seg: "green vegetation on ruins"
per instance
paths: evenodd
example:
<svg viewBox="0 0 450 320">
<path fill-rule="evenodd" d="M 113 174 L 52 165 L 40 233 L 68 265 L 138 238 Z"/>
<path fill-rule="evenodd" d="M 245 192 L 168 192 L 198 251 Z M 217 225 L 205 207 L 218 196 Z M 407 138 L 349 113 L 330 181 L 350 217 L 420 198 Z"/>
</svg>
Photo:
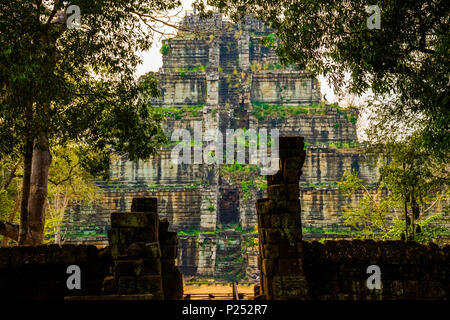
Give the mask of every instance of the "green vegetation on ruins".
<svg viewBox="0 0 450 320">
<path fill-rule="evenodd" d="M 161 113 L 164 117 L 168 118 L 172 118 L 176 120 L 180 120 L 184 118 L 189 116 L 193 117 L 197 117 L 201 116 L 201 111 L 203 110 L 204 104 L 199 104 L 195 105 L 189 106 L 188 105 L 177 107 L 155 107 L 155 109 Z"/>
<path fill-rule="evenodd" d="M 333 110 L 339 114 L 343 114 L 344 110 L 336 104 L 328 105 L 322 102 L 309 105 L 287 106 L 289 105 L 272 105 L 255 101 L 252 102 L 253 109 L 251 114 L 259 120 L 262 121 L 268 117 L 275 116 L 282 120 L 289 115 L 323 115 L 327 114 Z M 356 110 L 350 109 L 346 109 L 344 116 L 346 120 L 351 122 L 355 124 L 357 119 L 356 114 Z M 355 113 L 355 114 L 348 114 L 349 111 Z"/>
<path fill-rule="evenodd" d="M 306 142 L 304 142 L 304 147 L 305 151 L 309 146 L 324 146 L 331 147 L 337 149 L 350 149 L 359 148 L 363 147 L 363 145 L 356 141 L 340 142 L 342 141 L 328 141 L 324 142 L 320 141 L 316 141 L 314 144 Z"/>
<path fill-rule="evenodd" d="M 177 72 L 183 77 L 186 76 L 187 73 L 204 72 L 206 71 L 207 65 L 201 65 L 190 68 L 177 68 L 176 71 Z"/>
<path fill-rule="evenodd" d="M 266 177 L 258 174 L 259 170 L 258 166 L 254 165 L 244 165 L 236 163 L 235 164 L 223 165 L 220 169 L 220 176 L 227 184 L 238 186 L 242 194 L 242 201 L 246 202 L 251 199 L 256 191 L 259 190 L 263 191 L 267 189 Z"/>
<path fill-rule="evenodd" d="M 223 228 L 217 228 L 213 231 L 201 231 L 198 229 L 192 228 L 180 231 L 178 231 L 178 235 L 194 236 L 203 235 L 216 235 L 222 232 L 227 231 L 236 231 L 241 233 L 242 234 L 257 234 L 257 229 L 256 231 L 253 227 L 251 230 L 244 230 L 241 225 L 238 222 L 237 224 L 227 225 L 228 226 L 223 226 Z"/>
</svg>

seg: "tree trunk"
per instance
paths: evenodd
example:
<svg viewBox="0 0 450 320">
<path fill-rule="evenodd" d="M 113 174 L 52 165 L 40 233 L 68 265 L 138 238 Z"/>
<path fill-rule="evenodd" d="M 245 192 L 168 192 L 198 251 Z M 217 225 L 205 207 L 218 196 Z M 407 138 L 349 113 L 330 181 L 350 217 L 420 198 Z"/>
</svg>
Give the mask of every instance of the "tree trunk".
<svg viewBox="0 0 450 320">
<path fill-rule="evenodd" d="M 42 134 L 38 139 L 35 140 L 35 144 L 33 152 L 30 185 L 30 194 L 28 203 L 29 221 L 29 238 L 26 244 L 33 245 L 38 245 L 43 243 L 44 239 L 45 211 L 48 189 L 48 180 L 49 170 L 52 159 L 49 149 L 49 145 L 48 138 Z"/>
<path fill-rule="evenodd" d="M 32 166 L 33 148 L 33 142 L 31 137 L 28 137 L 25 145 L 24 160 L 24 172 L 22 182 L 22 197 L 21 201 L 20 222 L 19 236 L 18 241 L 19 245 L 26 245 L 29 237 L 29 230 L 28 215 L 29 217 L 28 208 L 28 203 L 30 192 L 30 182 Z"/>
</svg>

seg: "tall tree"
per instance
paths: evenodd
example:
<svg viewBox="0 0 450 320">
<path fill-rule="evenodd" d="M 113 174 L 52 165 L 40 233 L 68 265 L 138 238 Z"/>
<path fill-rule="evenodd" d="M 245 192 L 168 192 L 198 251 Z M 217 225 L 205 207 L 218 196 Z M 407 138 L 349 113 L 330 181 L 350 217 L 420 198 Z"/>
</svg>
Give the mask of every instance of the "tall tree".
<svg viewBox="0 0 450 320">
<path fill-rule="evenodd" d="M 43 242 L 44 228 L 44 213 L 52 148 L 56 145 L 64 146 L 70 143 L 81 145 L 89 150 L 79 156 L 83 167 L 94 173 L 107 177 L 112 153 L 128 154 L 131 160 L 144 159 L 157 152 L 165 137 L 160 125 L 161 116 L 148 106 L 149 97 L 158 95 L 156 79 L 151 75 L 139 80 L 134 77 L 135 68 L 141 61 L 137 52 L 149 49 L 156 29 L 152 25 L 159 15 L 180 5 L 178 0 L 161 1 L 157 0 L 126 0 L 122 1 L 106 0 L 97 1 L 85 0 L 64 1 L 60 0 L 5 0 L 0 3 L 0 156 L 15 154 L 24 158 L 23 173 L 19 244 L 39 244 Z M 66 11 L 69 5 L 76 5 L 80 10 L 81 23 L 72 20 L 71 13 Z"/>
<path fill-rule="evenodd" d="M 301 69 L 310 71 L 314 74 L 324 74 L 329 77 L 336 91 L 349 84 L 352 93 L 359 94 L 371 90 L 379 99 L 375 107 L 377 115 L 376 125 L 383 127 L 386 134 L 398 133 L 402 135 L 405 131 L 405 123 L 422 134 L 422 142 L 431 155 L 448 159 L 450 150 L 450 109 L 449 105 L 450 75 L 449 51 L 450 47 L 450 18 L 448 1 L 440 0 L 380 0 L 369 2 L 362 0 L 347 1 L 341 0 L 320 1 L 300 0 L 196 0 L 196 6 L 204 11 L 206 3 L 216 7 L 236 20 L 242 19 L 245 14 L 251 14 L 275 29 L 280 42 L 277 52 L 284 63 L 296 63 Z M 348 84 L 345 79 L 347 73 L 351 76 Z"/>
</svg>

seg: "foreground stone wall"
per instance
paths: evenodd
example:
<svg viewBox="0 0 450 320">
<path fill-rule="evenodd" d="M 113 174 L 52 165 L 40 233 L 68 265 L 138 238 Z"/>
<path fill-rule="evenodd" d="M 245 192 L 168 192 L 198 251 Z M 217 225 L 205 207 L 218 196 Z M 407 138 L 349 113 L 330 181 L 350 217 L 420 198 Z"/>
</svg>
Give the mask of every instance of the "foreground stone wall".
<svg viewBox="0 0 450 320">
<path fill-rule="evenodd" d="M 327 241 L 323 244 L 317 241 L 303 241 L 303 269 L 308 282 L 310 298 L 322 300 L 375 300 L 399 300 L 406 299 L 435 300 L 450 300 L 450 245 L 440 248 L 434 244 L 423 245 L 415 242 L 387 241 L 376 242 L 369 240 L 355 240 L 349 241 L 341 240 L 339 241 Z M 377 265 L 381 272 L 381 289 L 368 289 L 367 280 L 371 274 L 367 274 L 367 268 L 372 265 Z"/>
<path fill-rule="evenodd" d="M 177 256 L 178 238 L 176 232 L 168 231 L 169 224 L 166 219 L 160 220 L 157 213 L 157 198 L 133 198 L 131 212 L 116 212 L 111 215 L 111 229 L 108 233 L 110 246 L 99 251 L 95 246 L 56 245 L 32 247 L 28 246 L 18 246 L 10 248 L 0 248 L 0 299 L 37 300 L 61 300 L 67 297 L 71 300 L 96 300 L 103 296 L 100 300 L 136 298 L 143 297 L 147 300 L 170 300 L 183 299 L 183 278 L 175 263 Z M 69 265 L 79 267 L 80 288 L 72 289 L 68 288 L 68 278 L 74 272 L 68 269 Z"/>
<path fill-rule="evenodd" d="M 63 300 L 65 296 L 71 296 L 100 295 L 101 293 L 103 279 L 107 274 L 111 265 L 111 259 L 106 250 L 98 250 L 95 246 L 89 245 L 48 245 L 33 247 L 25 246 L 6 248 L 0 248 L 0 300 Z M 70 265 L 77 265 L 81 272 L 81 289 L 69 290 L 66 283 L 69 276 L 67 270 Z"/>
</svg>

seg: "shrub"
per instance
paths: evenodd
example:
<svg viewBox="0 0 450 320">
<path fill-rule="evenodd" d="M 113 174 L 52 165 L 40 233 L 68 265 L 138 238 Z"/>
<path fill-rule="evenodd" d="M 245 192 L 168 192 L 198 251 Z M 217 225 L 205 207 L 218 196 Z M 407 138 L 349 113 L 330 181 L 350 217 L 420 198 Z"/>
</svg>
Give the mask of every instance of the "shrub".
<svg viewBox="0 0 450 320">
<path fill-rule="evenodd" d="M 169 48 L 167 44 L 165 43 L 164 43 L 161 48 L 160 51 L 163 55 L 166 55 L 168 52 Z"/>
</svg>

